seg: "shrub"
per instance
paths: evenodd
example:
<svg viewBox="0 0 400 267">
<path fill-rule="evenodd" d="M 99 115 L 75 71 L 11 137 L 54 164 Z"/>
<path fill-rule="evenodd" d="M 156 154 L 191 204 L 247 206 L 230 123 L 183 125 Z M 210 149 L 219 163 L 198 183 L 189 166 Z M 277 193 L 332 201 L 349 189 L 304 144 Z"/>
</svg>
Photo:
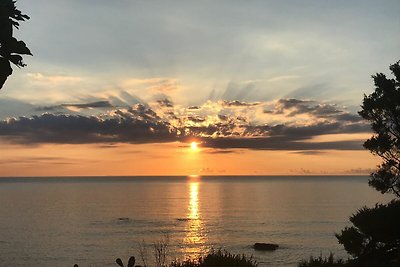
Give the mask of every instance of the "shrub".
<svg viewBox="0 0 400 267">
<path fill-rule="evenodd" d="M 232 254 L 224 250 L 213 251 L 209 252 L 205 257 L 201 257 L 197 260 L 188 260 L 181 262 L 173 262 L 170 267 L 255 267 L 258 265 L 256 261 L 251 258 L 253 257 L 247 257 L 244 255 L 240 255 Z"/>
<path fill-rule="evenodd" d="M 318 267 L 322 266 L 327 267 L 335 267 L 350 266 L 345 261 L 341 259 L 335 260 L 332 253 L 327 257 L 321 257 L 323 256 L 315 257 L 311 256 L 308 261 L 304 260 L 301 261 L 298 265 L 298 267 Z"/>
</svg>

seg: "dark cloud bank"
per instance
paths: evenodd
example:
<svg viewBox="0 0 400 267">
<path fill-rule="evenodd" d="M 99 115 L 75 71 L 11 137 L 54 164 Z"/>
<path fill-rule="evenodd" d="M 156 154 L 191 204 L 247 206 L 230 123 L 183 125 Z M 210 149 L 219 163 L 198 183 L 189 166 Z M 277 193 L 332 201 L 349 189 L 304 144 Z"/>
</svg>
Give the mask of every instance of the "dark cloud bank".
<svg viewBox="0 0 400 267">
<path fill-rule="evenodd" d="M 14 143 L 27 144 L 41 144 L 45 143 L 68 144 L 109 143 L 139 143 L 186 142 L 193 138 L 202 141 L 202 146 L 225 150 L 237 148 L 242 149 L 267 150 L 315 151 L 328 149 L 345 150 L 362 150 L 362 140 L 358 140 L 323 142 L 312 142 L 312 138 L 327 134 L 364 133 L 369 131 L 368 127 L 357 115 L 348 113 L 333 105 L 320 104 L 313 101 L 308 101 L 293 99 L 280 99 L 272 110 L 266 110 L 265 113 L 276 114 L 287 114 L 294 117 L 299 114 L 308 114 L 324 120 L 308 125 L 287 125 L 283 124 L 267 125 L 253 125 L 244 119 L 218 114 L 219 120 L 205 125 L 206 119 L 192 114 L 185 116 L 175 116 L 175 120 L 184 121 L 191 121 L 190 126 L 170 121 L 166 118 L 162 118 L 152 109 L 146 105 L 137 104 L 128 109 L 116 109 L 106 115 L 90 116 L 45 113 L 39 116 L 12 118 L 0 122 L 0 137 L 4 140 Z M 111 103 L 102 101 L 84 104 L 72 104 L 78 108 L 100 108 L 111 107 Z M 223 103 L 223 105 L 234 106 L 252 106 L 260 104 L 233 101 Z M 172 108 L 173 104 L 169 101 L 159 101 L 160 107 Z M 47 112 L 58 108 L 54 106 L 46 108 Z M 188 110 L 198 110 L 202 107 L 189 107 Z M 71 104 L 59 105 L 63 107 L 72 105 Z"/>
</svg>

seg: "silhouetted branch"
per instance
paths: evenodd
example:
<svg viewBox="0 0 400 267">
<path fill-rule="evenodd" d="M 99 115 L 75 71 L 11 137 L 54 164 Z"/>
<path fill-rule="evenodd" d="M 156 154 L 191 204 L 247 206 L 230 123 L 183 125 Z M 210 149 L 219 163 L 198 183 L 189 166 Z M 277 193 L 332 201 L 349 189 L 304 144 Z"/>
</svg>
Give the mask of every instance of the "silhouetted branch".
<svg viewBox="0 0 400 267">
<path fill-rule="evenodd" d="M 29 19 L 29 16 L 23 14 L 17 9 L 15 5 L 16 1 L 10 0 L 1 0 L 0 5 L 0 89 L 2 88 L 9 75 L 11 75 L 13 71 L 10 62 L 19 68 L 26 66 L 21 55 L 33 55 L 29 49 L 23 41 L 19 41 L 13 37 L 13 27 L 18 29 L 20 25 L 18 21 L 25 21 Z"/>
</svg>

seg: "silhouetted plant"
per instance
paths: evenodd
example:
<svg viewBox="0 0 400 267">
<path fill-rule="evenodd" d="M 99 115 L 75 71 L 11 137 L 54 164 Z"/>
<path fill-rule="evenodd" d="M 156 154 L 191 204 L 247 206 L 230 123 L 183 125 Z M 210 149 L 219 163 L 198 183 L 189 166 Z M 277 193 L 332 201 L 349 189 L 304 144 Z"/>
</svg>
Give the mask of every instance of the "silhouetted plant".
<svg viewBox="0 0 400 267">
<path fill-rule="evenodd" d="M 381 72 L 373 76 L 376 91 L 369 95 L 364 95 L 362 110 L 358 113 L 371 123 L 374 135 L 364 143 L 364 147 L 382 158 L 383 162 L 371 176 L 369 184 L 381 193 L 391 193 L 400 198 L 400 64 L 400 60 L 389 67 L 396 79 L 389 79 Z M 387 204 L 378 204 L 373 208 L 364 207 L 350 217 L 353 226 L 344 228 L 340 234 L 336 234 L 339 243 L 343 244 L 347 252 L 355 258 L 351 261 L 357 266 L 400 266 L 400 200 L 394 200 Z"/>
<path fill-rule="evenodd" d="M 338 267 L 349 266 L 349 264 L 345 261 L 341 259 L 335 260 L 333 255 L 332 253 L 327 257 L 323 258 L 322 256 L 316 257 L 311 256 L 308 261 L 304 260 L 301 261 L 298 265 L 298 267 L 321 267 L 319 266 L 328 267 Z"/>
<path fill-rule="evenodd" d="M 137 251 L 139 255 L 139 256 L 143 263 L 143 267 L 147 267 L 147 263 L 148 255 L 146 247 L 147 246 L 145 241 L 144 239 L 138 244 L 138 247 Z"/>
<path fill-rule="evenodd" d="M 21 55 L 32 55 L 30 51 L 26 45 L 23 41 L 19 41 L 13 37 L 13 27 L 19 29 L 19 21 L 24 21 L 29 19 L 29 16 L 23 14 L 15 6 L 16 0 L 1 0 L 0 3 L 0 89 L 2 88 L 8 76 L 12 74 L 13 70 L 12 70 L 10 62 L 19 67 L 23 67 L 27 65 L 23 63 L 23 59 Z"/>
<path fill-rule="evenodd" d="M 128 263 L 127 267 L 134 267 L 135 265 L 134 266 L 135 262 L 135 257 L 133 256 L 131 256 L 128 261 Z M 117 257 L 116 262 L 119 266 L 124 267 L 124 265 L 121 259 L 119 257 L 118 259 Z"/>
<path fill-rule="evenodd" d="M 164 261 L 164 266 L 177 267 L 257 267 L 258 264 L 251 257 L 249 258 L 244 255 L 235 255 L 223 250 L 219 250 L 217 251 L 212 251 L 203 257 L 201 257 L 197 260 L 186 260 L 181 262 L 177 261 L 173 261 L 173 262 L 167 265 Z M 135 257 L 131 256 L 129 259 L 127 267 L 134 267 L 135 261 Z M 118 257 L 115 262 L 121 267 L 125 267 L 122 260 Z M 140 267 L 137 264 L 136 267 Z"/>
<path fill-rule="evenodd" d="M 379 266 L 400 266 L 400 200 L 394 200 L 387 204 L 378 204 L 373 208 L 364 207 L 351 216 L 350 219 L 354 226 L 345 228 L 341 233 L 336 235 L 338 239 L 339 243 L 343 244 L 347 252 L 355 258 L 355 263 L 364 266 L 367 264 Z"/>
<path fill-rule="evenodd" d="M 251 257 L 249 258 L 244 255 L 238 255 L 232 254 L 224 250 L 213 251 L 209 252 L 205 257 L 201 257 L 197 260 L 188 260 L 181 262 L 175 262 L 171 263 L 170 267 L 254 267 L 258 266 L 257 262 L 252 259 Z"/>
<path fill-rule="evenodd" d="M 389 67 L 396 79 L 388 79 L 382 72 L 372 76 L 376 87 L 374 92 L 369 95 L 364 95 L 362 109 L 359 113 L 363 118 L 369 121 L 375 134 L 364 143 L 364 147 L 369 150 L 375 155 L 379 156 L 383 159 L 383 163 L 379 166 L 377 170 L 371 174 L 370 185 L 382 193 L 388 192 L 393 193 L 400 198 L 400 66 L 399 61 Z"/>
<path fill-rule="evenodd" d="M 154 243 L 153 244 L 154 253 L 155 261 L 155 266 L 158 267 L 163 267 L 167 266 L 167 258 L 169 242 L 169 237 L 166 233 L 160 240 Z"/>
</svg>

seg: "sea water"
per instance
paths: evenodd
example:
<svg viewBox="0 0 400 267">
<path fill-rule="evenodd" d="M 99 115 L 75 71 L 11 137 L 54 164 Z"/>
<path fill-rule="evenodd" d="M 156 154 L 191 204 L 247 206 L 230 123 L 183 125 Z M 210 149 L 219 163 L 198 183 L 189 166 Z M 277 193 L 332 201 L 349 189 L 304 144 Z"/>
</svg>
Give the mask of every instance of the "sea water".
<svg viewBox="0 0 400 267">
<path fill-rule="evenodd" d="M 225 249 L 230 252 L 251 256 L 262 266 L 296 266 L 299 260 L 332 252 L 339 257 L 348 257 L 334 235 L 349 224 L 348 218 L 360 208 L 390 201 L 390 196 L 383 196 L 368 186 L 368 177 L 338 176 L 287 177 L 283 176 L 257 176 L 171 177 L 58 177 L 36 178 L 0 178 L 0 266 L 39 266 L 43 267 L 72 266 L 76 263 L 80 266 L 116 266 L 115 259 L 119 257 L 126 261 L 129 256 L 136 256 L 137 264 L 143 264 L 140 259 L 140 250 L 148 266 L 154 264 L 154 244 L 160 242 L 166 245 L 167 260 L 197 258 L 212 249 Z M 277 243 L 280 249 L 270 252 L 255 251 L 251 246 L 256 242 Z"/>
</svg>

